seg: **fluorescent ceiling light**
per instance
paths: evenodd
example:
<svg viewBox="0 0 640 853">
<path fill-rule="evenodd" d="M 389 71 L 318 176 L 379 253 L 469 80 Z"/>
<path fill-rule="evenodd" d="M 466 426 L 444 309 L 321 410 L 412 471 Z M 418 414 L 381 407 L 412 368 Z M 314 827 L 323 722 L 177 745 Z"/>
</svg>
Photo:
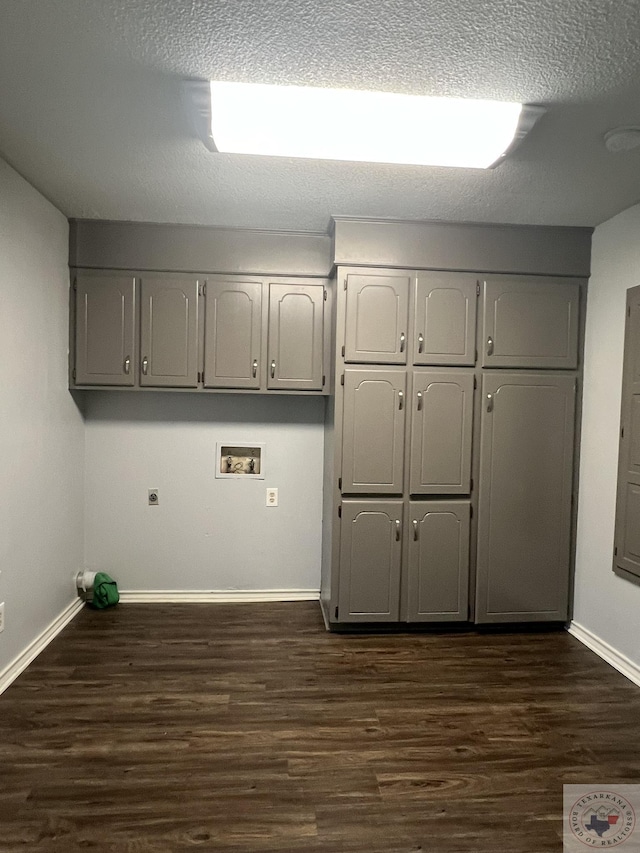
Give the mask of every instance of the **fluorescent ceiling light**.
<svg viewBox="0 0 640 853">
<path fill-rule="evenodd" d="M 515 103 L 428 97 L 375 92 L 211 81 L 210 86 L 209 126 L 206 132 L 206 143 L 217 152 L 227 153 L 475 168 L 488 168 L 500 162 L 508 150 L 523 137 L 544 110 Z M 204 138 L 202 123 L 205 113 L 201 83 L 194 81 L 189 84 L 191 98 L 198 102 L 200 135 Z"/>
</svg>

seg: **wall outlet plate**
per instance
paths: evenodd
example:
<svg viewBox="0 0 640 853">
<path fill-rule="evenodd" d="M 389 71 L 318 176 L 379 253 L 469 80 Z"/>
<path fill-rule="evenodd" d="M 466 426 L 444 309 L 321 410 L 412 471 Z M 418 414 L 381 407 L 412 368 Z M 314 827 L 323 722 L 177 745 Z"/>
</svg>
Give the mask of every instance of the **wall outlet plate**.
<svg viewBox="0 0 640 853">
<path fill-rule="evenodd" d="M 278 488 L 268 487 L 266 490 L 266 506 L 271 507 L 278 507 Z"/>
<path fill-rule="evenodd" d="M 158 489 L 149 489 L 148 494 L 148 502 L 150 506 L 157 506 L 159 503 L 159 493 Z"/>
<path fill-rule="evenodd" d="M 5 623 L 5 603 L 3 602 L 1 603 L 0 604 L 0 633 L 4 631 Z"/>
</svg>

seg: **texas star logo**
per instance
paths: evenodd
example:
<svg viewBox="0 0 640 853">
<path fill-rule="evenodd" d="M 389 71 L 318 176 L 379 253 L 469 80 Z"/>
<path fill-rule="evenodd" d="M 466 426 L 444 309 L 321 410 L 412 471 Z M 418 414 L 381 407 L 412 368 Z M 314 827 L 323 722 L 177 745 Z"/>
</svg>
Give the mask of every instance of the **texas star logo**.
<svg viewBox="0 0 640 853">
<path fill-rule="evenodd" d="M 636 822 L 634 809 L 626 798 L 612 791 L 599 790 L 584 794 L 572 807 L 569 814 L 570 827 L 574 836 L 586 846 L 597 849 L 609 848 L 623 844 L 631 837 Z"/>
</svg>

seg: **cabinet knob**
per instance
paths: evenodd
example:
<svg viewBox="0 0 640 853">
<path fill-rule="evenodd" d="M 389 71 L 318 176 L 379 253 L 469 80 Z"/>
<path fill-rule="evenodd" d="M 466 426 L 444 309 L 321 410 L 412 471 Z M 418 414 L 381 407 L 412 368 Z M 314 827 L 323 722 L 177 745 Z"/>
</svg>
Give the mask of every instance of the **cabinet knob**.
<svg viewBox="0 0 640 853">
<path fill-rule="evenodd" d="M 143 375 L 147 375 L 148 371 L 148 358 L 145 356 L 142 360 L 142 371 Z"/>
<path fill-rule="evenodd" d="M 403 410 L 404 400 L 404 394 L 403 390 L 398 392 L 399 406 L 399 410 Z"/>
<path fill-rule="evenodd" d="M 400 528 L 401 524 L 400 520 L 396 520 L 395 523 L 395 537 L 396 541 L 400 541 Z"/>
<path fill-rule="evenodd" d="M 487 393 L 487 412 L 492 412 L 493 410 L 494 402 L 493 398 L 493 394 L 489 393 L 488 395 Z"/>
<path fill-rule="evenodd" d="M 494 351 L 494 342 L 492 337 L 488 337 L 487 340 L 487 355 L 489 356 L 493 355 Z"/>
<path fill-rule="evenodd" d="M 413 523 L 413 537 L 416 542 L 419 538 L 418 521 L 414 519 L 412 523 Z"/>
<path fill-rule="evenodd" d="M 424 337 L 422 333 L 421 332 L 418 336 L 418 353 L 423 353 L 424 345 Z"/>
<path fill-rule="evenodd" d="M 420 411 L 422 410 L 422 405 L 423 395 L 421 391 L 417 391 L 417 410 Z"/>
<path fill-rule="evenodd" d="M 271 378 L 275 378 L 275 374 L 276 364 L 275 360 L 272 360 L 270 368 Z"/>
<path fill-rule="evenodd" d="M 257 375 L 258 362 L 255 358 L 253 361 L 252 370 L 252 375 L 254 379 Z"/>
<path fill-rule="evenodd" d="M 130 367 L 131 361 L 130 357 L 127 356 L 124 361 L 124 373 L 128 375 L 129 375 L 130 371 Z"/>
<path fill-rule="evenodd" d="M 405 346 L 405 334 L 403 331 L 400 335 L 400 353 L 404 352 Z"/>
</svg>

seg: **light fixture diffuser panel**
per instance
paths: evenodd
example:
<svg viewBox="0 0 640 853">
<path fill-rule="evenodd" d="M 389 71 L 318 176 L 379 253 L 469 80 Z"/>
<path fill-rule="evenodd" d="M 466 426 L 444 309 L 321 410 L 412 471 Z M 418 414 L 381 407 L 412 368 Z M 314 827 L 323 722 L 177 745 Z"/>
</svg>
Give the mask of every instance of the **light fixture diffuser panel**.
<svg viewBox="0 0 640 853">
<path fill-rule="evenodd" d="M 516 137 L 523 108 L 517 103 L 426 97 L 374 92 L 211 81 L 211 134 L 218 152 L 260 155 L 488 169 L 502 157 Z"/>
</svg>

